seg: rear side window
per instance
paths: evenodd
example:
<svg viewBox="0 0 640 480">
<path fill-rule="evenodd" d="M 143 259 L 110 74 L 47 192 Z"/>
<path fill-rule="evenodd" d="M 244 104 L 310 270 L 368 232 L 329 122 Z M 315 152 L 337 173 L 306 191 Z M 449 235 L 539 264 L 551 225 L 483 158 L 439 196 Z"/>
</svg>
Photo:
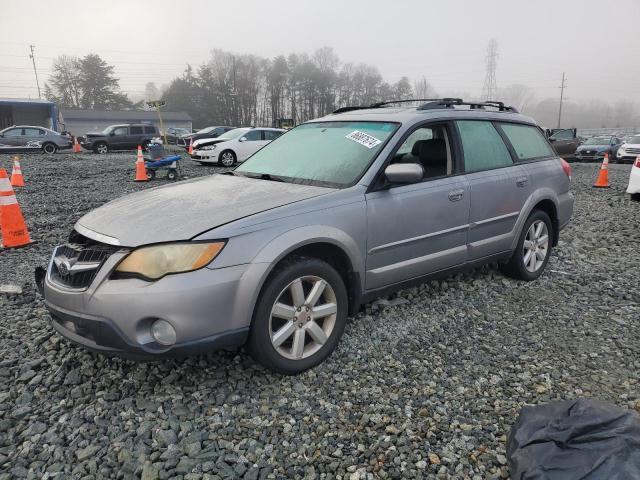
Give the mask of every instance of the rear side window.
<svg viewBox="0 0 640 480">
<path fill-rule="evenodd" d="M 144 132 L 147 134 L 151 134 L 155 133 L 155 127 L 151 126 L 145 126 L 144 128 Z M 172 130 L 172 129 L 168 129 L 171 130 Z M 175 132 L 175 129 L 173 129 L 174 130 Z"/>
<path fill-rule="evenodd" d="M 131 135 L 135 135 L 142 134 L 143 132 L 143 127 L 139 126 L 131 126 L 130 129 L 130 133 Z"/>
<path fill-rule="evenodd" d="M 558 140 L 571 140 L 575 137 L 572 130 L 561 130 L 556 132 L 550 137 Z"/>
<path fill-rule="evenodd" d="M 552 156 L 554 153 L 538 128 L 526 125 L 508 124 L 500 124 L 500 127 L 506 135 L 514 150 L 518 159 L 521 160 Z"/>
<path fill-rule="evenodd" d="M 270 141 L 275 139 L 283 133 L 284 132 L 276 131 L 265 130 L 263 133 L 264 133 L 265 140 L 266 140 Z"/>
<path fill-rule="evenodd" d="M 490 121 L 478 121 L 464 120 L 456 122 L 460 135 L 464 153 L 465 171 L 472 172 L 493 169 L 508 166 L 513 164 L 511 156 L 499 133 Z"/>
</svg>

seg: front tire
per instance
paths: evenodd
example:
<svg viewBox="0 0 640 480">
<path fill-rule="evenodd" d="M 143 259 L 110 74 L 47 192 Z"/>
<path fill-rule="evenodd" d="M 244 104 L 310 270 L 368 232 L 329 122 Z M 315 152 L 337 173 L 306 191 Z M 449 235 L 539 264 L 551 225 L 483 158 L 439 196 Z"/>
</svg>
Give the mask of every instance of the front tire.
<svg viewBox="0 0 640 480">
<path fill-rule="evenodd" d="M 508 276 L 518 279 L 529 281 L 537 279 L 543 272 L 548 262 L 552 249 L 554 235 L 553 226 L 550 218 L 547 213 L 541 210 L 534 210 L 530 215 L 525 223 L 514 252 L 509 262 L 501 266 L 501 270 Z"/>
<path fill-rule="evenodd" d="M 57 151 L 57 147 L 55 144 L 51 143 L 45 143 L 42 147 L 43 153 L 51 155 L 56 153 Z"/>
<path fill-rule="evenodd" d="M 286 261 L 274 271 L 263 288 L 255 309 L 247 346 L 250 353 L 256 361 L 271 370 L 288 375 L 298 374 L 317 365 L 326 359 L 336 347 L 345 327 L 348 309 L 348 298 L 345 283 L 336 270 L 326 262 L 315 258 L 305 257 L 296 257 Z"/>
<path fill-rule="evenodd" d="M 107 144 L 103 142 L 94 145 L 93 149 L 94 153 L 101 154 L 107 154 L 109 150 L 109 148 Z"/>
<path fill-rule="evenodd" d="M 237 158 L 234 152 L 230 150 L 226 150 L 221 153 L 219 158 L 219 162 L 225 167 L 229 167 L 233 166 L 236 162 Z"/>
</svg>

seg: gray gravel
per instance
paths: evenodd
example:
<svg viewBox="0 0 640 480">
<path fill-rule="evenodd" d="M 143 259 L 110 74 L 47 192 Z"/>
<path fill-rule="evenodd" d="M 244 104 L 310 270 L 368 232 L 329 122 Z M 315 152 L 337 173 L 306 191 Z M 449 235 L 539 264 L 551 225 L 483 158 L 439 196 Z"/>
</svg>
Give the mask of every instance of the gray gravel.
<svg viewBox="0 0 640 480">
<path fill-rule="evenodd" d="M 630 166 L 611 165 L 611 190 L 591 189 L 597 165 L 573 165 L 576 210 L 572 224 L 566 229 L 544 275 L 535 283 L 512 282 L 491 266 L 417 287 L 370 304 L 350 321 L 338 349 L 326 363 L 298 377 L 281 377 L 263 370 L 241 351 L 216 353 L 203 357 L 144 364 L 92 355 L 55 335 L 32 282 L 33 267 L 46 262 L 54 245 L 64 242 L 78 216 L 114 197 L 151 186 L 132 183 L 134 154 L 101 155 L 26 156 L 22 163 L 28 186 L 17 194 L 36 245 L 16 250 L 0 251 L 0 284 L 16 284 L 22 293 L 0 293 L 0 478 L 163 478 L 434 478 L 479 479 L 508 477 L 505 438 L 522 405 L 592 395 L 628 408 L 640 408 L 640 375 L 639 338 L 640 206 L 624 194 Z M 199 167 L 185 161 L 185 174 L 195 176 L 220 171 L 215 167 Z M 8 166 L 10 156 L 0 156 L 0 163 Z"/>
</svg>

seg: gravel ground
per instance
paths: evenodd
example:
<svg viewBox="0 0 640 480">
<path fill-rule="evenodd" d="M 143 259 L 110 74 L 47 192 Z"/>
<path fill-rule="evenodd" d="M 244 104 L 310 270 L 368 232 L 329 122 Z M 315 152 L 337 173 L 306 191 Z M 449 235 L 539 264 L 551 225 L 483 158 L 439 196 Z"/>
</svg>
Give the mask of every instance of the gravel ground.
<svg viewBox="0 0 640 480">
<path fill-rule="evenodd" d="M 522 405 L 591 395 L 630 408 L 640 408 L 640 335 L 636 326 L 640 312 L 638 277 L 640 270 L 640 206 L 624 194 L 630 166 L 611 165 L 611 190 L 591 189 L 598 165 L 573 164 L 576 211 L 549 263 L 546 273 L 534 284 L 508 280 L 492 266 L 417 287 L 368 305 L 350 321 L 337 351 L 324 365 L 297 377 L 282 377 L 263 370 L 241 351 L 216 353 L 209 356 L 144 364 L 92 355 L 55 335 L 32 279 L 33 267 L 46 262 L 54 245 L 65 242 L 75 220 L 83 213 L 116 196 L 166 182 L 133 184 L 135 154 L 30 156 L 21 162 L 28 186 L 17 193 L 35 245 L 0 253 L 0 284 L 18 284 L 24 293 L 0 297 L 0 480 L 12 478 L 251 478 L 450 478 L 463 479 L 508 478 L 505 438 Z M 204 175 L 221 169 L 185 163 L 187 176 Z M 8 167 L 10 156 L 0 156 L 0 163 Z"/>
</svg>

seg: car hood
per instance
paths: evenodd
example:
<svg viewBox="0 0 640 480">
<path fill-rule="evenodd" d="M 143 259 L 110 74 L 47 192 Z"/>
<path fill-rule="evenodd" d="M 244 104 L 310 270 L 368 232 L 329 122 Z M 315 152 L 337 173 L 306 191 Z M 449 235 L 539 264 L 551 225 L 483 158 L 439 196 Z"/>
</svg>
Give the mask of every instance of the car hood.
<svg viewBox="0 0 640 480">
<path fill-rule="evenodd" d="M 578 147 L 577 151 L 595 151 L 599 152 L 607 150 L 610 148 L 609 145 L 582 145 Z"/>
<path fill-rule="evenodd" d="M 105 136 L 103 133 L 99 132 L 88 132 L 83 136 L 88 137 L 100 137 Z"/>
<path fill-rule="evenodd" d="M 195 147 L 199 147 L 203 146 L 212 145 L 229 141 L 229 139 L 206 138 L 205 138 L 200 138 L 202 139 L 195 140 L 193 146 Z"/>
<path fill-rule="evenodd" d="M 628 148 L 635 149 L 640 148 L 640 144 L 636 144 L 627 143 L 623 144 L 622 144 L 620 148 L 625 149 L 630 149 Z"/>
<path fill-rule="evenodd" d="M 245 217 L 285 205 L 332 192 L 332 188 L 286 183 L 228 175 L 215 174 L 208 176 L 142 191 L 112 201 L 88 213 L 77 222 L 76 229 L 85 235 L 100 241 L 132 247 L 153 243 L 190 239 L 208 230 Z"/>
</svg>

